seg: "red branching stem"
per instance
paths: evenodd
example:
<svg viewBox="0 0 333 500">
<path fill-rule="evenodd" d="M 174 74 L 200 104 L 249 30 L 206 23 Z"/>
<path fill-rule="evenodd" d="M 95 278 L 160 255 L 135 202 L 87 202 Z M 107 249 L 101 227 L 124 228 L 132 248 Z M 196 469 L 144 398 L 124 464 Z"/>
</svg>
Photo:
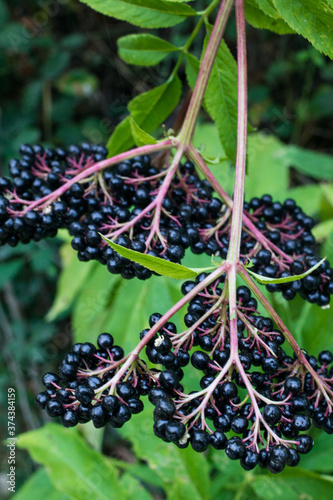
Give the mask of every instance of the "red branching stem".
<svg viewBox="0 0 333 500">
<path fill-rule="evenodd" d="M 110 387 L 110 390 L 113 390 L 117 384 L 131 366 L 137 359 L 140 352 L 147 344 L 150 340 L 164 325 L 172 316 L 192 299 L 201 291 L 211 283 L 225 273 L 228 267 L 228 263 L 224 263 L 206 277 L 203 281 L 198 284 L 161 317 L 160 319 L 150 330 L 132 351 L 126 360 L 122 367 L 113 378 L 97 390 L 96 392 L 101 392 Z"/>
<path fill-rule="evenodd" d="M 311 366 L 307 360 L 302 350 L 298 345 L 296 341 L 288 329 L 274 309 L 244 268 L 240 269 L 241 276 L 272 318 L 280 329 L 302 365 L 311 375 L 327 401 L 332 411 L 333 401 L 332 403 L 333 392 L 330 388 Z"/>
</svg>

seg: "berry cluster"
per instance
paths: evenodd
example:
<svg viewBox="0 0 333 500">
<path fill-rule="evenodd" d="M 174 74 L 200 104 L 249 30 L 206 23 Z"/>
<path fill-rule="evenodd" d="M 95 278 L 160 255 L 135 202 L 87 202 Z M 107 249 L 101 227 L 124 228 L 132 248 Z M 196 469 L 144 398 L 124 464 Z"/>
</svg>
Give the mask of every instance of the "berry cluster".
<svg viewBox="0 0 333 500">
<path fill-rule="evenodd" d="M 281 472 L 286 465 L 295 466 L 299 461 L 299 454 L 307 453 L 312 449 L 313 441 L 309 435 L 304 434 L 313 424 L 329 434 L 333 432 L 333 417 L 332 408 L 333 382 L 332 354 L 327 351 L 321 352 L 318 359 L 303 352 L 311 368 L 309 372 L 296 356 L 291 357 L 281 348 L 286 339 L 269 318 L 260 316 L 257 311 L 257 301 L 252 297 L 248 288 L 243 286 L 238 288 L 237 327 L 238 353 L 232 353 L 227 300 L 221 286 L 223 278 L 206 288 L 190 301 L 184 318 L 187 330 L 178 334 L 174 324 L 169 322 L 148 342 L 146 352 L 150 361 L 167 367 L 159 376 L 159 386 L 150 390 L 149 399 L 155 405 L 154 418 L 154 431 L 157 436 L 182 448 L 191 443 L 193 449 L 202 452 L 210 445 L 217 449 L 224 449 L 230 459 L 240 459 L 243 469 L 250 470 L 258 464 L 269 469 L 273 473 Z M 193 367 L 203 373 L 200 383 L 201 390 L 186 394 L 180 383 L 184 375 L 182 369 L 189 361 L 189 351 L 195 346 L 201 346 L 191 354 L 191 363 Z M 184 295 L 205 278 L 204 274 L 197 277 L 196 282 L 184 282 L 182 289 Z M 154 325 L 161 315 L 155 313 L 150 318 L 150 326 Z M 231 431 L 238 436 L 228 438 L 225 434 Z M 149 331 L 142 331 L 142 339 Z"/>
<path fill-rule="evenodd" d="M 100 210 L 89 216 L 83 218 L 69 227 L 69 231 L 73 235 L 72 246 L 76 249 L 80 260 L 87 260 L 94 258 L 107 265 L 108 270 L 114 274 L 120 274 L 126 279 L 137 277 L 143 280 L 149 278 L 152 273 L 142 266 L 123 257 L 102 242 L 98 232 L 127 248 L 179 263 L 184 256 L 188 247 L 196 254 L 213 246 L 216 253 L 218 246 L 215 240 L 203 242 L 200 237 L 201 229 L 214 224 L 220 213 L 223 206 L 219 200 L 213 197 L 213 190 L 207 181 L 199 179 L 192 163 L 186 162 L 177 169 L 169 184 L 163 184 L 169 172 L 168 168 L 160 170 L 150 164 L 150 157 L 144 156 L 120 163 L 113 169 L 104 173 L 105 186 L 112 195 L 112 201 L 101 201 Z M 166 194 L 159 198 L 163 188 Z"/>
<path fill-rule="evenodd" d="M 104 146 L 83 144 L 79 147 L 74 145 L 65 150 L 61 148 L 55 149 L 45 149 L 39 145 L 33 145 L 23 144 L 20 149 L 21 159 L 12 159 L 9 163 L 9 172 L 12 178 L 0 177 L 0 245 L 16 246 L 19 242 L 28 244 L 31 240 L 38 241 L 47 237 L 55 237 L 59 228 L 68 228 L 73 221 L 79 220 L 87 208 L 97 203 L 93 195 L 84 197 L 84 185 L 74 182 L 63 195 L 54 197 L 53 193 L 63 186 L 78 173 L 99 161 L 106 159 L 107 150 Z"/>
<path fill-rule="evenodd" d="M 107 265 L 108 270 L 127 279 L 135 277 L 146 280 L 152 273 L 140 265 L 132 263 L 115 252 L 102 240 L 99 232 L 126 248 L 161 257 L 174 262 L 180 262 L 187 248 L 191 248 L 192 252 L 212 254 L 218 252 L 219 246 L 215 238 L 202 238 L 201 233 L 215 226 L 225 207 L 219 199 L 213 196 L 213 189 L 207 181 L 199 178 L 192 163 L 186 161 L 183 165 L 167 166 L 160 169 L 152 165 L 149 156 L 136 157 L 90 174 L 90 167 L 106 159 L 107 149 L 103 147 L 84 143 L 80 146 L 70 146 L 68 150 L 60 149 L 45 149 L 41 146 L 24 144 L 20 147 L 21 160 L 10 160 L 9 168 L 12 179 L 0 177 L 0 244 L 14 246 L 19 242 L 26 243 L 57 235 L 58 228 L 67 228 L 73 237 L 72 246 L 78 253 L 80 261 L 96 260 Z M 82 176 L 86 170 L 87 176 Z"/>
<path fill-rule="evenodd" d="M 274 325 L 271 319 L 260 315 L 257 310 L 257 302 L 246 286 L 240 286 L 237 290 L 236 318 L 232 324 L 229 315 L 228 279 L 224 274 L 207 285 L 207 274 L 203 273 L 194 280 L 182 284 L 183 295 L 193 292 L 184 319 L 186 329 L 178 334 L 174 322 L 164 320 L 161 314 L 155 313 L 149 317 L 149 328 L 141 331 L 139 351 L 145 346 L 149 361 L 159 367 L 149 368 L 135 353 L 124 357 L 122 348 L 114 345 L 112 335 L 103 332 L 97 339 L 97 348 L 91 343 L 75 344 L 60 366 L 60 376 L 49 372 L 42 378 L 47 389 L 36 397 L 36 403 L 51 416 L 60 416 L 63 424 L 69 427 L 92 420 L 96 428 L 110 423 L 114 427 L 120 427 L 134 414 L 144 409 L 139 396 L 148 394 L 149 400 L 154 406 L 154 432 L 156 436 L 181 448 L 191 445 L 195 451 L 202 452 L 210 445 L 216 449 L 223 450 L 230 459 L 238 459 L 245 470 L 251 470 L 258 464 L 273 473 L 281 472 L 286 465 L 297 466 L 301 454 L 309 453 L 313 445 L 312 437 L 303 433 L 309 430 L 312 424 L 328 433 L 333 433 L 333 380 L 332 353 L 324 351 L 316 358 L 303 351 L 292 357 L 282 348 L 286 338 Z M 190 362 L 193 368 L 201 372 L 200 389 L 187 394 L 182 384 L 184 369 Z"/>
<path fill-rule="evenodd" d="M 123 348 L 114 344 L 113 337 L 107 333 L 101 333 L 97 340 L 98 349 L 91 343 L 76 343 L 66 356 L 59 368 L 60 375 L 52 373 L 46 373 L 42 380 L 47 389 L 36 396 L 36 403 L 39 408 L 45 409 L 50 417 L 61 417 L 62 424 L 66 427 L 72 427 L 80 423 L 85 423 L 91 420 L 96 428 L 104 427 L 107 423 L 118 429 L 135 414 L 140 413 L 144 406 L 139 396 L 148 394 L 152 383 L 145 370 L 145 364 L 139 359 L 130 371 L 126 371 L 117 384 L 112 384 L 113 379 L 117 374 L 125 360 Z"/>
<path fill-rule="evenodd" d="M 241 254 L 252 259 L 253 266 L 252 270 L 258 274 L 272 278 L 283 278 L 302 274 L 319 262 L 316 246 L 316 241 L 311 231 L 314 225 L 314 220 L 303 212 L 292 199 L 285 200 L 283 204 L 273 201 L 271 196 L 266 194 L 261 198 L 252 198 L 249 203 L 245 203 L 244 208 L 250 220 L 269 243 L 264 247 L 258 244 L 255 237 L 245 228 L 242 239 Z M 333 292 L 333 270 L 326 260 L 322 265 L 309 275 L 302 279 L 288 283 L 267 285 L 267 289 L 272 292 L 281 291 L 283 296 L 287 300 L 292 300 L 298 292 L 301 297 L 311 303 L 315 303 L 321 306 L 327 306 L 330 300 L 330 296 Z"/>
<path fill-rule="evenodd" d="M 282 203 L 273 201 L 271 196 L 267 194 L 259 198 L 254 198 L 244 205 L 244 218 L 241 239 L 240 258 L 246 264 L 250 259 L 253 266 L 251 270 L 260 275 L 271 278 L 286 278 L 304 273 L 319 262 L 316 245 L 316 241 L 311 231 L 314 225 L 314 220 L 303 212 L 292 199 L 287 199 Z M 292 300 L 298 292 L 304 300 L 326 307 L 330 301 L 330 296 L 333 292 L 333 271 L 327 260 L 322 265 L 304 279 L 282 284 L 271 284 L 266 287 L 271 292 L 280 291 L 286 300 Z M 226 210 L 221 215 L 215 227 L 206 227 L 201 233 L 204 242 L 207 237 L 218 244 L 218 253 L 223 258 L 227 258 L 230 235 L 231 214 L 230 210 Z M 206 251 L 210 254 L 217 254 L 216 250 L 209 252 L 213 247 L 211 242 Z"/>
<path fill-rule="evenodd" d="M 23 144 L 20 149 L 21 160 L 10 160 L 9 169 L 11 178 L 0 177 L 0 245 L 8 244 L 14 246 L 19 242 L 25 243 L 55 236 L 59 228 L 67 228 L 73 237 L 72 245 L 81 261 L 96 260 L 107 265 L 108 270 L 127 279 L 136 277 L 143 280 L 151 277 L 151 271 L 119 255 L 102 240 L 101 234 L 130 249 L 180 263 L 188 247 L 194 254 L 218 255 L 223 258 L 227 257 L 230 235 L 231 209 L 214 196 L 214 190 L 208 181 L 200 179 L 193 164 L 187 161 L 180 165 L 172 163 L 156 168 L 148 156 L 135 157 L 109 167 L 102 163 L 107 154 L 106 147 L 84 143 L 79 146 L 73 145 L 67 149 L 45 149 L 39 145 Z M 244 205 L 245 212 L 241 243 L 241 259 L 245 262 L 251 259 L 254 272 L 267 277 L 278 278 L 301 274 L 317 264 L 316 243 L 311 231 L 314 221 L 303 213 L 293 200 L 287 199 L 284 203 L 274 202 L 269 194 L 254 199 Z M 333 271 L 326 260 L 319 268 L 303 279 L 288 283 L 266 285 L 270 292 L 281 291 L 285 299 L 290 300 L 298 293 L 309 302 L 327 306 L 333 291 Z"/>
</svg>

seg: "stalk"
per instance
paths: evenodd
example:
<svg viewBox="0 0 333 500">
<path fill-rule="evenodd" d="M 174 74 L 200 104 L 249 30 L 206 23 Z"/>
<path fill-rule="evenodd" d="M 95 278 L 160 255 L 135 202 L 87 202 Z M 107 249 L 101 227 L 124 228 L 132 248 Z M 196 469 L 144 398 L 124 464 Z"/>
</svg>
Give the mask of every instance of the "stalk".
<svg viewBox="0 0 333 500">
<path fill-rule="evenodd" d="M 178 137 L 179 141 L 186 145 L 191 143 L 198 116 L 213 65 L 230 13 L 233 4 L 233 0 L 223 0 L 220 6 L 210 39 L 207 46 L 203 59 L 201 63 L 199 72 L 188 109 L 184 121 L 183 126 Z"/>
<path fill-rule="evenodd" d="M 236 8 L 237 47 L 238 86 L 238 109 L 237 132 L 237 142 L 236 165 L 234 192 L 234 198 L 228 259 L 234 262 L 238 262 L 239 258 L 240 243 L 241 239 L 245 181 L 246 163 L 247 129 L 247 72 L 246 49 L 246 41 L 244 4 L 244 0 L 236 0 L 235 4 Z"/>
</svg>

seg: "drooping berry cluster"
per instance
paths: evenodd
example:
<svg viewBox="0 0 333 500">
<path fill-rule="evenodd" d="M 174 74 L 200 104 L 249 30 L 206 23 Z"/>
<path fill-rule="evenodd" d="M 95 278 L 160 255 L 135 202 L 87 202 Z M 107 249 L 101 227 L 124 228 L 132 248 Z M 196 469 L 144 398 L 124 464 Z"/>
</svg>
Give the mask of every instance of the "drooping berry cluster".
<svg viewBox="0 0 333 500">
<path fill-rule="evenodd" d="M 283 204 L 273 201 L 271 195 L 265 195 L 261 198 L 254 198 L 244 205 L 245 210 L 250 220 L 260 232 L 268 241 L 266 248 L 260 244 L 249 230 L 244 229 L 240 254 L 252 259 L 253 266 L 252 270 L 264 276 L 272 278 L 283 278 L 302 274 L 319 262 L 316 245 L 316 241 L 311 231 L 314 225 L 314 220 L 303 212 L 292 199 L 285 200 Z M 330 296 L 333 292 L 333 271 L 327 260 L 312 273 L 301 280 L 283 284 L 273 284 L 267 285 L 267 289 L 272 292 L 281 291 L 283 296 L 287 300 L 292 300 L 298 292 L 301 297 L 311 303 L 315 303 L 321 306 L 327 306 L 330 300 Z"/>
<path fill-rule="evenodd" d="M 78 258 L 83 261 L 94 259 L 106 265 L 109 271 L 128 279 L 136 277 L 143 280 L 151 277 L 151 271 L 121 256 L 102 240 L 101 234 L 130 249 L 180 263 L 187 249 L 196 254 L 204 253 L 226 258 L 228 252 L 232 210 L 214 196 L 214 190 L 208 181 L 200 178 L 191 162 L 185 161 L 180 165 L 168 162 L 157 169 L 148 156 L 135 157 L 108 167 L 104 162 L 107 154 L 106 147 L 84 143 L 79 146 L 73 145 L 67 149 L 45 149 L 41 146 L 24 144 L 20 147 L 21 159 L 9 161 L 10 178 L 0 177 L 0 245 L 8 244 L 14 246 L 19 242 L 25 243 L 55 236 L 59 228 L 67 228 L 73 237 L 72 246 L 78 253 Z M 251 259 L 253 272 L 272 278 L 281 278 L 304 273 L 318 262 L 316 243 L 311 231 L 314 221 L 303 213 L 293 200 L 287 199 L 284 203 L 274 202 L 269 194 L 245 204 L 240 258 L 244 263 Z M 287 283 L 266 285 L 270 292 L 281 291 L 286 300 L 291 300 L 297 293 L 310 302 L 326 307 L 333 292 L 333 271 L 326 260 L 319 268 L 303 279 Z"/>
<path fill-rule="evenodd" d="M 152 273 L 138 264 L 133 264 L 112 250 L 102 239 L 99 232 L 112 239 L 117 243 L 128 248 L 168 259 L 179 263 L 188 247 L 196 254 L 205 251 L 209 254 L 218 252 L 218 244 L 215 238 L 202 238 L 200 233 L 214 226 L 226 207 L 219 199 L 213 196 L 213 189 L 207 181 L 199 178 L 192 163 L 185 161 L 182 165 L 155 167 L 148 156 L 136 157 L 89 174 L 91 167 L 106 158 L 107 150 L 103 147 L 84 143 L 80 146 L 71 146 L 67 149 L 45 149 L 41 146 L 21 145 L 21 160 L 10 160 L 9 167 L 11 178 L 1 177 L 0 182 L 0 243 L 14 246 L 19 242 L 26 243 L 57 235 L 58 228 L 67 228 L 73 237 L 72 245 L 81 261 L 94 259 L 107 265 L 109 271 L 128 279 L 135 277 L 146 280 Z"/>
<path fill-rule="evenodd" d="M 73 221 L 78 220 L 91 204 L 96 203 L 93 196 L 84 197 L 84 184 L 75 183 L 71 185 L 64 195 L 53 198 L 53 193 L 81 171 L 97 162 L 106 159 L 107 150 L 104 146 L 83 144 L 79 147 L 74 145 L 65 150 L 61 148 L 55 149 L 49 148 L 45 149 L 39 145 L 33 145 L 23 144 L 20 149 L 21 158 L 10 160 L 9 165 L 10 178 L 0 177 L 0 245 L 8 244 L 15 247 L 19 242 L 26 243 L 56 236 L 58 228 L 67 228 Z"/>
<path fill-rule="evenodd" d="M 210 445 L 216 449 L 223 450 L 230 459 L 239 459 L 243 468 L 250 471 L 258 464 L 273 473 L 281 472 L 286 465 L 297 466 L 301 454 L 308 453 L 313 447 L 313 438 L 305 433 L 313 424 L 329 434 L 333 433 L 333 355 L 328 351 L 322 351 L 317 359 L 303 351 L 292 357 L 282 348 L 286 337 L 275 327 L 271 319 L 260 315 L 257 310 L 257 303 L 246 286 L 237 287 L 236 320 L 230 320 L 228 289 L 228 279 L 224 274 L 205 287 L 207 275 L 203 272 L 194 282 L 188 281 L 181 286 L 184 295 L 192 292 L 195 286 L 199 290 L 189 301 L 184 320 L 186 329 L 178 334 L 174 322 L 164 320 L 159 313 L 151 314 L 149 321 L 150 329 L 143 330 L 140 335 L 140 350 L 145 346 L 149 361 L 158 367 L 151 369 L 135 353 L 125 357 L 122 348 L 114 345 L 112 336 L 106 333 L 99 335 L 97 343 L 98 349 L 91 343 L 76 344 L 60 366 L 60 376 L 50 373 L 42 378 L 47 389 L 36 397 L 36 404 L 53 416 L 60 416 L 65 427 L 92 420 L 97 428 L 109 423 L 114 427 L 120 427 L 134 414 L 143 410 L 140 395 L 147 395 L 154 406 L 154 432 L 156 436 L 181 448 L 191 445 L 195 451 L 202 452 Z M 201 372 L 200 389 L 187 393 L 183 385 L 184 370 L 190 361 L 193 368 Z"/>
<path fill-rule="evenodd" d="M 42 380 L 47 389 L 36 396 L 36 403 L 39 408 L 45 409 L 50 417 L 61 417 L 62 424 L 66 427 L 72 427 L 80 423 L 92 422 L 97 429 L 109 423 L 113 427 L 119 428 L 135 414 L 140 413 L 144 407 L 140 397 L 147 394 L 153 382 L 153 376 L 147 371 L 144 362 L 139 359 L 115 384 L 111 383 L 125 361 L 123 348 L 114 344 L 113 337 L 107 333 L 101 333 L 97 340 L 98 349 L 91 343 L 76 343 L 67 355 L 59 367 L 59 375 L 52 373 L 45 374 Z"/>
<path fill-rule="evenodd" d="M 286 339 L 269 318 L 260 316 L 257 311 L 257 301 L 252 297 L 247 287 L 238 287 L 237 330 L 238 353 L 232 352 L 227 299 L 220 287 L 223 278 L 205 289 L 190 301 L 185 319 L 187 330 L 178 334 L 174 324 L 169 322 L 149 341 L 146 352 L 150 361 L 167 367 L 159 377 L 159 386 L 150 390 L 149 399 L 155 405 L 154 418 L 154 431 L 157 436 L 182 448 L 191 443 L 194 450 L 202 452 L 210 445 L 217 449 L 224 449 L 230 459 L 240 459 L 243 468 L 249 470 L 257 466 L 266 467 L 273 473 L 281 472 L 286 465 L 295 466 L 299 461 L 299 454 L 308 453 L 314 444 L 311 436 L 302 433 L 307 431 L 312 423 L 329 434 L 333 433 L 333 415 L 332 411 L 333 381 L 332 354 L 327 351 L 320 353 L 318 360 L 304 351 L 311 373 L 296 356 L 290 358 L 282 347 Z M 188 363 L 190 350 L 195 346 L 200 346 L 201 350 L 195 350 L 190 357 L 192 366 L 203 373 L 200 383 L 201 390 L 186 394 L 180 383 L 183 376 L 182 368 Z M 184 295 L 196 286 L 194 282 L 185 282 L 182 288 Z M 151 327 L 160 316 L 156 313 L 149 318 Z M 225 435 L 231 431 L 238 436 L 229 437 Z M 197 278 L 197 283 L 206 276 L 202 275 Z"/>
<path fill-rule="evenodd" d="M 303 274 L 319 262 L 317 243 L 311 231 L 314 225 L 314 220 L 303 212 L 292 199 L 287 199 L 282 203 L 273 201 L 271 196 L 267 194 L 259 198 L 254 198 L 244 205 L 244 218 L 241 239 L 240 258 L 245 263 L 251 262 L 253 266 L 251 270 L 260 275 L 270 278 L 286 278 L 291 276 Z M 298 292 L 303 299 L 324 307 L 329 304 L 330 296 L 333 292 L 333 270 L 327 260 L 322 265 L 304 279 L 282 284 L 267 284 L 267 289 L 272 292 L 280 291 L 286 300 L 292 300 Z M 203 241 L 209 237 L 210 244 L 205 251 L 209 254 L 218 254 L 223 258 L 227 258 L 230 235 L 231 214 L 230 210 L 226 210 L 221 215 L 216 225 L 207 227 L 200 232 Z M 218 244 L 217 249 L 213 248 L 212 240 Z"/>
<path fill-rule="evenodd" d="M 185 250 L 190 247 L 193 252 L 203 251 L 213 245 L 215 250 L 219 250 L 217 244 L 213 239 L 204 243 L 200 237 L 200 230 L 216 221 L 223 206 L 219 200 L 213 197 L 213 191 L 207 181 L 199 179 L 192 163 L 186 162 L 178 168 L 170 183 L 166 188 L 165 196 L 158 201 L 158 197 L 163 185 L 163 179 L 168 173 L 168 169 L 159 170 L 150 164 L 149 157 L 144 156 L 118 164 L 115 168 L 104 173 L 104 180 L 107 188 L 113 195 L 113 204 L 106 202 L 99 212 L 81 219 L 79 223 L 74 223 L 69 227 L 70 233 L 74 235 L 72 246 L 78 251 L 80 260 L 88 260 L 93 257 L 106 264 L 109 271 L 114 274 L 121 274 L 123 278 L 129 279 L 135 277 L 146 280 L 152 273 L 138 264 L 130 262 L 102 242 L 98 232 L 110 238 L 116 238 L 115 242 L 127 248 L 179 263 L 185 254 Z"/>
</svg>

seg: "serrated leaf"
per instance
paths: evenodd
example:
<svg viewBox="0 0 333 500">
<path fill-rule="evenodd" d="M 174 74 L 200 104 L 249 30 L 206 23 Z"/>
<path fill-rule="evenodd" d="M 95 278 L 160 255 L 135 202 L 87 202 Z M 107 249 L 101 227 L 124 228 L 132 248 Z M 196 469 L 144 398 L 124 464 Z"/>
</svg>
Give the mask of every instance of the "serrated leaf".
<svg viewBox="0 0 333 500">
<path fill-rule="evenodd" d="M 148 133 L 150 133 L 160 126 L 178 104 L 181 94 L 181 82 L 176 74 L 173 78 L 164 84 L 137 96 L 128 104 L 128 109 L 138 126 L 143 129 Z M 107 146 L 109 151 L 109 155 L 114 155 L 127 150 L 135 144 L 131 128 L 130 117 L 126 117 L 116 128 L 109 140 Z"/>
<path fill-rule="evenodd" d="M 265 4 L 265 11 L 263 7 L 264 2 L 260 2 L 256 0 L 248 0 L 245 4 L 245 13 L 246 19 L 253 27 L 261 29 L 267 29 L 276 33 L 281 34 L 290 34 L 295 32 L 280 16 L 278 17 L 268 14 L 269 8 Z"/>
<path fill-rule="evenodd" d="M 155 144 L 157 143 L 156 139 L 149 134 L 142 130 L 132 117 L 130 117 L 130 122 L 132 134 L 135 142 L 136 146 L 140 147 L 149 144 Z"/>
<path fill-rule="evenodd" d="M 247 269 L 248 273 L 255 277 L 257 281 L 258 281 L 262 284 L 278 284 L 287 283 L 299 280 L 305 277 L 310 274 L 320 266 L 326 259 L 326 257 L 322 259 L 315 265 L 305 272 L 301 274 L 283 278 L 270 278 L 259 275 L 253 272 L 249 269 Z"/>
<path fill-rule="evenodd" d="M 70 497 L 68 495 L 57 490 L 52 483 L 45 469 L 46 468 L 40 468 L 29 477 L 28 479 L 18 491 L 12 498 L 12 500 L 25 500 L 29 499 L 38 500 L 70 500 Z"/>
<path fill-rule="evenodd" d="M 204 101 L 207 110 L 214 121 L 217 127 L 222 145 L 228 158 L 234 163 L 236 158 L 237 122 L 237 64 L 223 39 L 219 47 L 217 54 L 207 86 Z M 204 46 L 204 50 L 207 45 L 209 37 L 213 28 L 207 24 L 207 35 Z"/>
<path fill-rule="evenodd" d="M 119 56 L 126 62 L 133 65 L 150 66 L 155 65 L 162 61 L 169 53 L 180 50 L 170 43 L 156 36 L 149 34 L 131 34 L 118 39 L 117 43 Z"/>
<path fill-rule="evenodd" d="M 180 264 L 175 263 L 156 257 L 138 252 L 124 247 L 113 242 L 101 234 L 101 237 L 118 253 L 122 256 L 143 266 L 161 275 L 176 279 L 185 279 L 197 276 L 198 273 Z"/>
<path fill-rule="evenodd" d="M 274 4 L 273 0 L 250 0 L 250 4 L 252 2 L 251 1 L 257 4 L 260 9 L 266 14 L 271 17 L 275 19 L 282 18 L 274 5 Z M 249 0 L 246 1 L 249 2 Z"/>
<path fill-rule="evenodd" d="M 331 0 L 274 0 L 275 5 L 283 18 L 288 24 L 294 30 L 312 43 L 316 49 L 333 59 L 333 6 Z"/>
<path fill-rule="evenodd" d="M 66 429 L 59 425 L 48 423 L 42 428 L 19 435 L 17 443 L 19 448 L 27 449 L 34 460 L 45 466 L 53 483 L 58 490 L 77 500 L 86 500 L 90 498 L 101 500 L 110 500 L 110 496 L 114 498 L 126 498 L 126 491 L 119 482 L 116 470 L 103 455 L 91 449 L 75 429 Z"/>
<path fill-rule="evenodd" d="M 172 2 L 165 0 L 80 0 L 98 12 L 133 24 L 145 28 L 160 28 L 173 26 L 183 21 L 190 16 L 196 15 L 196 13 L 190 6 L 180 3 Z"/>
</svg>

